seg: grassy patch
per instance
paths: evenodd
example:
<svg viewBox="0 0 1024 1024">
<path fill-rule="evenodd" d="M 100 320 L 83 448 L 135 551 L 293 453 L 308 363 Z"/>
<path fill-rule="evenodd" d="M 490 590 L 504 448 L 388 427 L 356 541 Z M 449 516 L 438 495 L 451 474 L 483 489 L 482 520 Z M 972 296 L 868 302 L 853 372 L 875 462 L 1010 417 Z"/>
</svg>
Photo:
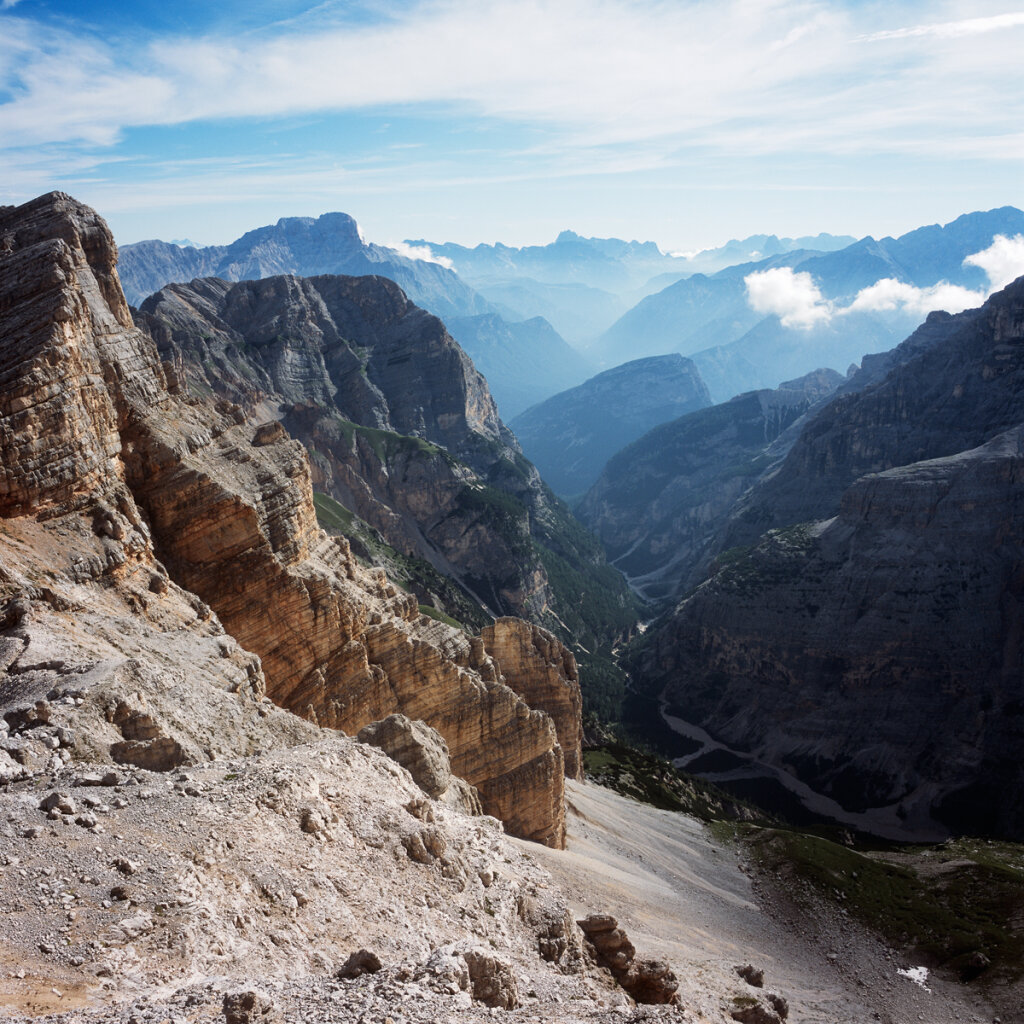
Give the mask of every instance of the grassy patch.
<svg viewBox="0 0 1024 1024">
<path fill-rule="evenodd" d="M 329 495 L 314 491 L 313 497 L 317 520 L 321 527 L 329 531 L 339 532 L 347 536 L 352 530 L 355 517 L 353 513 Z"/>
<path fill-rule="evenodd" d="M 455 619 L 430 605 L 421 603 L 418 606 L 420 613 L 434 619 L 445 623 L 456 628 L 462 628 L 462 624 Z"/>
<path fill-rule="evenodd" d="M 894 945 L 921 958 L 932 968 L 946 969 L 966 981 L 976 978 L 983 984 L 1003 984 L 1024 978 L 1024 846 L 963 839 L 933 847 L 859 851 L 817 836 L 792 831 L 744 829 L 744 838 L 757 864 L 799 898 L 801 892 L 834 901 Z"/>
</svg>

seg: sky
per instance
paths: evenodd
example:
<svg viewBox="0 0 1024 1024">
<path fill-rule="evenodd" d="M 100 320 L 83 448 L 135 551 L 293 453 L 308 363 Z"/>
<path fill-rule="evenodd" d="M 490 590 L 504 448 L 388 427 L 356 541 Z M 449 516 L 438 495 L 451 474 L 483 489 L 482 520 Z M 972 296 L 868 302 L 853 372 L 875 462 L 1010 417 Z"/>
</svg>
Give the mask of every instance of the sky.
<svg viewBox="0 0 1024 1024">
<path fill-rule="evenodd" d="M 279 218 L 342 210 L 357 218 L 367 239 L 385 244 L 421 237 L 434 242 L 544 244 L 562 231 L 656 241 L 665 251 L 709 248 L 751 233 L 893 235 L 975 210 L 1024 203 L 1024 2 L 875 3 L 858 0 L 321 0 L 0 0 L 0 203 L 16 204 L 57 188 L 99 209 L 121 245 L 149 237 L 221 244 Z"/>
</svg>

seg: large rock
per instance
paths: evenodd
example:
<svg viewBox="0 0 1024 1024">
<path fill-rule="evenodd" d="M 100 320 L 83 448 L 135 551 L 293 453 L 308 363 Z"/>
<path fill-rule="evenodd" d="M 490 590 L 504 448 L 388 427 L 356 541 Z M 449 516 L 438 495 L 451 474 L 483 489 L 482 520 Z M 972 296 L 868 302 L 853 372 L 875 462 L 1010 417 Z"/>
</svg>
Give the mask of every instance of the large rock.
<svg viewBox="0 0 1024 1024">
<path fill-rule="evenodd" d="M 357 737 L 361 742 L 380 747 L 394 760 L 407 769 L 419 787 L 430 797 L 437 798 L 446 792 L 452 780 L 450 761 L 447 746 L 439 733 L 421 721 L 414 721 L 402 714 L 393 714 L 380 721 L 371 723 L 361 729 Z"/>
<path fill-rule="evenodd" d="M 116 249 L 102 219 L 67 196 L 53 193 L 22 208 L 1 210 L 0 304 L 13 328 L 2 335 L 0 390 L 0 512 L 25 539 L 9 561 L 53 574 L 54 588 L 36 587 L 10 572 L 3 577 L 4 620 L 21 637 L 35 614 L 51 615 L 86 599 L 110 608 L 118 601 L 126 618 L 122 631 L 167 631 L 161 643 L 195 648 L 199 666 L 206 637 L 217 645 L 231 687 L 258 700 L 264 689 L 279 704 L 316 722 L 352 731 L 400 710 L 435 727 L 447 741 L 454 771 L 480 790 L 483 807 L 519 835 L 557 846 L 564 842 L 563 761 L 552 720 L 500 683 L 495 664 L 460 631 L 420 615 L 414 597 L 398 591 L 380 570 L 363 570 L 342 539 L 330 539 L 317 526 L 308 460 L 302 447 L 282 432 L 256 434 L 240 409 L 229 402 L 188 397 L 174 368 L 163 364 L 151 339 L 133 326 L 116 281 Z M 129 689 L 106 708 L 107 722 L 125 759 L 147 765 L 174 750 L 173 763 L 206 755 L 185 719 L 169 734 L 164 718 Z M 2 700 L 25 697 L 54 670 L 22 671 Z M 83 644 L 106 650 L 100 639 L 76 633 L 58 642 L 70 651 Z M 104 668 L 104 679 L 147 670 L 145 664 Z M 66 664 L 72 654 L 35 655 L 36 664 Z M 59 594 L 69 580 L 83 589 Z"/>
</svg>

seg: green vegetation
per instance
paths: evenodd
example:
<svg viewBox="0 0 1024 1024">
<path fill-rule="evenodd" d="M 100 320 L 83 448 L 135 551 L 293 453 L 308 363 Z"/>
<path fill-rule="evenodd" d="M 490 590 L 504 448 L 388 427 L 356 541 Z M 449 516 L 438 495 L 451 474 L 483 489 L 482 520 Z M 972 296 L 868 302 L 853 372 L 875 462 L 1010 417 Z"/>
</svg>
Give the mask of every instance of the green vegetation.
<svg viewBox="0 0 1024 1024">
<path fill-rule="evenodd" d="M 669 762 L 655 755 L 619 741 L 609 741 L 603 745 L 584 751 L 584 766 L 587 777 L 623 795 L 661 809 L 687 813 L 706 821 L 721 819 L 772 822 L 768 816 L 708 783 L 679 771 Z"/>
<path fill-rule="evenodd" d="M 418 606 L 420 613 L 436 620 L 440 621 L 457 628 L 462 628 L 462 624 L 455 619 L 430 605 L 421 603 Z"/>
<path fill-rule="evenodd" d="M 758 864 L 769 876 L 783 880 L 790 895 L 831 899 L 893 944 L 924 959 L 928 966 L 949 970 L 965 981 L 977 978 L 981 984 L 1002 984 L 1024 978 L 1024 847 L 1016 844 L 962 838 L 932 847 L 909 847 L 858 850 L 806 833 L 742 826 L 739 834 Z"/>
<path fill-rule="evenodd" d="M 329 532 L 336 532 L 348 536 L 353 530 L 354 514 L 330 496 L 319 492 L 314 492 L 313 498 L 317 519 L 321 527 Z"/>
<path fill-rule="evenodd" d="M 421 612 L 460 628 L 478 629 L 491 621 L 490 616 L 455 583 L 423 559 L 405 555 L 388 545 L 380 533 L 330 496 L 314 491 L 314 503 L 319 524 L 326 532 L 343 535 L 349 540 L 353 553 L 364 565 L 383 566 L 392 582 L 418 596 Z M 438 600 L 444 606 L 439 609 L 435 606 Z"/>
</svg>

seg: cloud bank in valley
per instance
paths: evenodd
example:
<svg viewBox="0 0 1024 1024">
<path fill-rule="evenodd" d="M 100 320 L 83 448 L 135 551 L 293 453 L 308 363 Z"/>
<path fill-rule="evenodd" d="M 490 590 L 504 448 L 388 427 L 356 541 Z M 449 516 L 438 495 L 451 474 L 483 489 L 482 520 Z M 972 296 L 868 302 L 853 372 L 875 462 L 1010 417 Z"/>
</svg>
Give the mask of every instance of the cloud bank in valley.
<svg viewBox="0 0 1024 1024">
<path fill-rule="evenodd" d="M 810 273 L 783 267 L 754 272 L 744 277 L 748 304 L 755 312 L 778 316 L 783 326 L 805 329 L 830 322 L 834 317 L 855 313 L 878 312 L 901 312 L 924 317 L 931 310 L 941 309 L 954 313 L 981 305 L 990 295 L 1024 274 L 1024 234 L 1009 238 L 997 234 L 988 248 L 967 256 L 962 263 L 981 268 L 989 279 L 988 289 L 973 290 L 944 281 L 932 286 L 921 288 L 894 278 L 884 278 L 861 290 L 848 305 L 842 306 L 825 299 Z"/>
</svg>

